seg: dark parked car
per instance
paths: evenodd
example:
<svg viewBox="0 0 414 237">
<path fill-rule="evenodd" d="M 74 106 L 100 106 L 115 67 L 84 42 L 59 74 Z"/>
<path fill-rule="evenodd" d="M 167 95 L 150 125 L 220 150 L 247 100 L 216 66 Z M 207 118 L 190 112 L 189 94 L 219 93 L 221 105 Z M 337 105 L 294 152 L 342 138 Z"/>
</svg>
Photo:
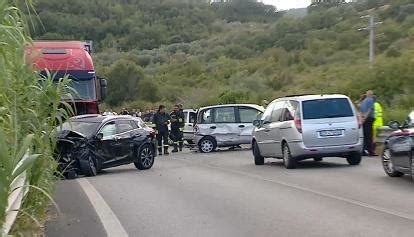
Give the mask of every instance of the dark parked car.
<svg viewBox="0 0 414 237">
<path fill-rule="evenodd" d="M 402 126 L 397 122 L 392 122 L 388 125 L 393 129 L 397 129 L 386 139 L 384 146 L 384 150 L 382 156 L 382 161 L 384 169 L 387 175 L 391 177 L 399 177 L 405 175 L 411 175 L 414 180 L 414 169 L 413 146 L 414 128 L 409 117 Z"/>
<path fill-rule="evenodd" d="M 57 136 L 58 140 L 55 157 L 58 161 L 60 170 L 66 178 L 74 178 L 78 175 L 94 176 L 103 169 L 127 164 L 134 163 L 137 169 L 142 170 L 149 169 L 153 166 L 155 155 L 156 157 L 155 133 L 153 129 L 148 127 L 141 119 L 130 116 L 114 116 L 86 115 L 72 118 L 57 129 Z"/>
</svg>

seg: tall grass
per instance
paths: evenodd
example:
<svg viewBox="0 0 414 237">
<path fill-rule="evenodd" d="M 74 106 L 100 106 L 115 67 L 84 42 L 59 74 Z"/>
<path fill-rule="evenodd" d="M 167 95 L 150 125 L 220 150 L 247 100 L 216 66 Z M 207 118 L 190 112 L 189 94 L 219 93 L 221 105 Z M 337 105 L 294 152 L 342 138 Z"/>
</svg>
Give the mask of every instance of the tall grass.
<svg viewBox="0 0 414 237">
<path fill-rule="evenodd" d="M 52 153 L 54 149 L 53 128 L 58 124 L 62 117 L 67 115 L 60 105 L 60 100 L 64 92 L 64 85 L 57 85 L 50 80 L 39 81 L 38 75 L 24 61 L 24 50 L 30 43 L 30 39 L 27 33 L 25 22 L 19 9 L 15 7 L 13 0 L 0 0 L 0 227 L 3 226 L 6 214 L 7 198 L 13 190 L 9 188 L 12 181 L 19 173 L 27 171 L 29 192 L 25 199 L 14 231 L 30 235 L 34 231 L 32 227 L 36 225 L 34 219 L 41 221 L 45 216 L 45 208 L 50 202 L 48 197 L 52 190 L 56 165 L 52 157 Z M 19 172 L 13 172 L 25 154 L 31 156 Z M 31 4 L 27 0 L 25 4 Z"/>
</svg>

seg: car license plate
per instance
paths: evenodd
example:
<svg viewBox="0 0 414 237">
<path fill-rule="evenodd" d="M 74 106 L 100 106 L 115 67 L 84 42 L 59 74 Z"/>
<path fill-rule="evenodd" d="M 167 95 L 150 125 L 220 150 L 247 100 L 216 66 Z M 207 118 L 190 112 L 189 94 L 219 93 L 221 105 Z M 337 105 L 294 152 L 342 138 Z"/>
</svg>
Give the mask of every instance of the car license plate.
<svg viewBox="0 0 414 237">
<path fill-rule="evenodd" d="M 339 136 L 343 135 L 343 130 L 327 130 L 323 131 L 320 131 L 319 133 L 321 137 L 332 137 Z"/>
</svg>

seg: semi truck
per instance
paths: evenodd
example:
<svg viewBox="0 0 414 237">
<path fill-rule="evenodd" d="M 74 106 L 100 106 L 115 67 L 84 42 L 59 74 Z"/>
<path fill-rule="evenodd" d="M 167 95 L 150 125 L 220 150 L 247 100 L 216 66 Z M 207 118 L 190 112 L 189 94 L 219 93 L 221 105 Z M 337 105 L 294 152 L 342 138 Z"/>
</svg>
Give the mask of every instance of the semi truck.
<svg viewBox="0 0 414 237">
<path fill-rule="evenodd" d="M 107 83 L 106 79 L 98 77 L 96 73 L 91 55 L 92 49 L 92 41 L 34 41 L 31 45 L 26 48 L 25 57 L 26 63 L 32 64 L 34 69 L 39 73 L 41 77 L 46 78 L 50 75 L 54 81 L 59 82 L 62 78 L 66 77 L 70 78 L 68 87 L 71 88 L 69 91 L 73 98 L 61 98 L 73 107 L 75 115 L 94 114 L 99 114 L 99 102 L 105 99 L 107 92 Z"/>
</svg>

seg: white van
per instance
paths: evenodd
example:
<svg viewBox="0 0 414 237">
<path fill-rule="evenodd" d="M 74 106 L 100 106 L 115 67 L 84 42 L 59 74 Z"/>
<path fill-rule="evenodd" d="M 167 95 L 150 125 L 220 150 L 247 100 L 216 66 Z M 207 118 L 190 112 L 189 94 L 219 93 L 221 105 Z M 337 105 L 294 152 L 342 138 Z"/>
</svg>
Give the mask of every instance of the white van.
<svg viewBox="0 0 414 237">
<path fill-rule="evenodd" d="M 276 158 L 283 159 L 285 167 L 289 169 L 295 168 L 297 161 L 312 158 L 316 161 L 321 161 L 323 157 L 345 157 L 350 165 L 357 165 L 361 162 L 361 157 L 363 141 L 363 134 L 358 122 L 357 113 L 351 101 L 347 96 L 341 95 L 308 95 L 306 96 L 298 96 L 286 97 L 274 100 L 268 107 L 260 120 L 255 121 L 255 128 L 253 132 L 252 147 L 256 165 L 262 165 L 264 162 L 264 158 Z"/>
<path fill-rule="evenodd" d="M 253 121 L 264 112 L 262 106 L 251 104 L 228 104 L 226 105 L 220 105 L 205 107 L 198 110 L 197 120 L 194 131 L 194 143 L 198 146 L 200 151 L 204 153 L 208 153 L 216 150 L 217 147 L 234 147 L 243 144 L 250 144 L 252 139 L 252 132 L 254 128 Z"/>
</svg>

